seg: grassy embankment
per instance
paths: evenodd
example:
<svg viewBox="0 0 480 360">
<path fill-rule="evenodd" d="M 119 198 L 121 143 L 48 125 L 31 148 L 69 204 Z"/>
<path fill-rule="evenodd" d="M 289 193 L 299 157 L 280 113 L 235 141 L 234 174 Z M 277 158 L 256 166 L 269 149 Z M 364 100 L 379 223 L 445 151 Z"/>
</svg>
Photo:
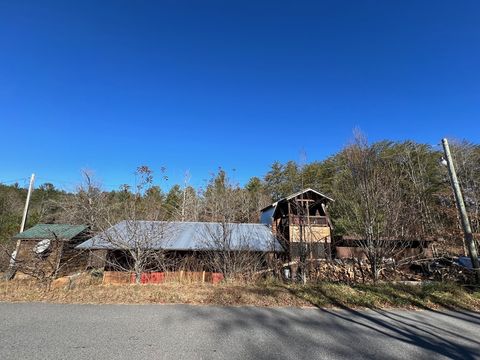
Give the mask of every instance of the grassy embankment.
<svg viewBox="0 0 480 360">
<path fill-rule="evenodd" d="M 70 284 L 48 290 L 31 280 L 0 281 L 0 301 L 15 302 L 30 302 L 35 301 L 59 303 L 92 303 L 96 304 L 117 303 L 127 304 L 170 303 L 246 306 L 306 306 L 348 308 L 377 308 L 432 309 L 442 308 L 472 310 L 480 311 L 480 291 L 472 291 L 454 284 L 436 283 L 421 285 L 412 285 L 385 283 L 381 284 L 352 285 L 325 283 L 304 286 L 296 285 L 287 285 L 274 282 L 265 282 L 252 285 L 236 284 L 222 284 L 216 285 L 192 283 L 167 283 L 159 285 L 102 285 L 101 280 L 87 276 Z"/>
</svg>

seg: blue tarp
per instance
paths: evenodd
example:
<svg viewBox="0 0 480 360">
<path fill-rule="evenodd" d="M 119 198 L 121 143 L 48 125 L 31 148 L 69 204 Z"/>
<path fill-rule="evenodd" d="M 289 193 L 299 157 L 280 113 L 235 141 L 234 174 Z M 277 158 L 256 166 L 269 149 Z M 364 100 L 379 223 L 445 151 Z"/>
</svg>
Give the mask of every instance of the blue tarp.
<svg viewBox="0 0 480 360">
<path fill-rule="evenodd" d="M 471 257 L 459 257 L 457 261 L 457 264 L 461 266 L 471 270 L 473 269 L 472 262 L 470 258 Z"/>
</svg>

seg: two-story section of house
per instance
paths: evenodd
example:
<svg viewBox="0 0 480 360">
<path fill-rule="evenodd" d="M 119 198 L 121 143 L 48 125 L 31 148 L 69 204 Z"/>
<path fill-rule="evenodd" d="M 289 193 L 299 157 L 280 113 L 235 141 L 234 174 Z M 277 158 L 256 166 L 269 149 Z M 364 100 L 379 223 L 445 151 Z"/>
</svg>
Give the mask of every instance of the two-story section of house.
<svg viewBox="0 0 480 360">
<path fill-rule="evenodd" d="M 332 229 L 331 222 L 328 215 L 328 203 L 334 200 L 316 190 L 308 188 L 281 199 L 261 210 L 261 223 L 265 224 L 271 227 L 272 231 L 282 245 L 290 261 L 298 260 L 302 255 L 302 248 L 305 259 L 315 259 L 330 258 L 332 253 L 331 244 L 331 233 Z"/>
</svg>

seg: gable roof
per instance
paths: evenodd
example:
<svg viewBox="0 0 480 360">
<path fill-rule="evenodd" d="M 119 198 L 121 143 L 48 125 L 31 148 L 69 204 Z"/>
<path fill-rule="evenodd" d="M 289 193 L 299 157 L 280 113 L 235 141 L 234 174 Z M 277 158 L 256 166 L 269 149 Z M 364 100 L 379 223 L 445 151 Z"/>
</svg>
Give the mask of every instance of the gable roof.
<svg viewBox="0 0 480 360">
<path fill-rule="evenodd" d="M 70 240 L 89 228 L 85 225 L 55 224 L 38 224 L 20 233 L 17 234 L 13 237 L 16 239 L 53 239 L 57 238 L 63 240 Z"/>
<path fill-rule="evenodd" d="M 268 227 L 262 224 L 229 223 L 225 224 L 205 222 L 174 222 L 152 221 L 123 221 L 77 246 L 78 249 L 124 249 L 139 245 L 142 241 L 145 246 L 152 249 L 179 250 L 214 250 L 218 248 L 216 245 L 223 235 L 228 233 L 229 250 L 246 250 L 266 252 L 275 251 L 282 251 L 282 247 Z"/>
<path fill-rule="evenodd" d="M 309 188 L 307 188 L 302 190 L 288 196 L 283 199 L 285 200 L 289 200 L 307 192 L 311 192 L 315 193 L 320 196 L 325 198 L 330 201 L 334 201 L 333 199 L 322 193 L 316 190 Z"/>
<path fill-rule="evenodd" d="M 270 208 L 275 207 L 280 203 L 286 201 L 288 201 L 301 195 L 308 192 L 312 192 L 330 201 L 334 201 L 333 199 L 326 195 L 316 190 L 310 188 L 306 188 L 306 189 L 301 190 L 286 197 L 280 199 L 273 203 L 273 204 L 269 205 L 259 211 L 263 212 L 269 209 Z"/>
</svg>

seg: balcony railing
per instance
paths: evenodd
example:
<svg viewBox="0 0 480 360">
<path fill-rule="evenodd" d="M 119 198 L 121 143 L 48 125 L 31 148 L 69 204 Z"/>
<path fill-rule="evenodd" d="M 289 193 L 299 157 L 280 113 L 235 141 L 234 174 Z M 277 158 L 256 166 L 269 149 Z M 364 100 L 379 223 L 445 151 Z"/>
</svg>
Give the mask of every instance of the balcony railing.
<svg viewBox="0 0 480 360">
<path fill-rule="evenodd" d="M 307 226 L 311 225 L 322 226 L 327 226 L 329 225 L 328 220 L 326 216 L 306 216 L 290 215 L 290 224 L 295 225 L 299 225 L 300 223 Z"/>
</svg>

